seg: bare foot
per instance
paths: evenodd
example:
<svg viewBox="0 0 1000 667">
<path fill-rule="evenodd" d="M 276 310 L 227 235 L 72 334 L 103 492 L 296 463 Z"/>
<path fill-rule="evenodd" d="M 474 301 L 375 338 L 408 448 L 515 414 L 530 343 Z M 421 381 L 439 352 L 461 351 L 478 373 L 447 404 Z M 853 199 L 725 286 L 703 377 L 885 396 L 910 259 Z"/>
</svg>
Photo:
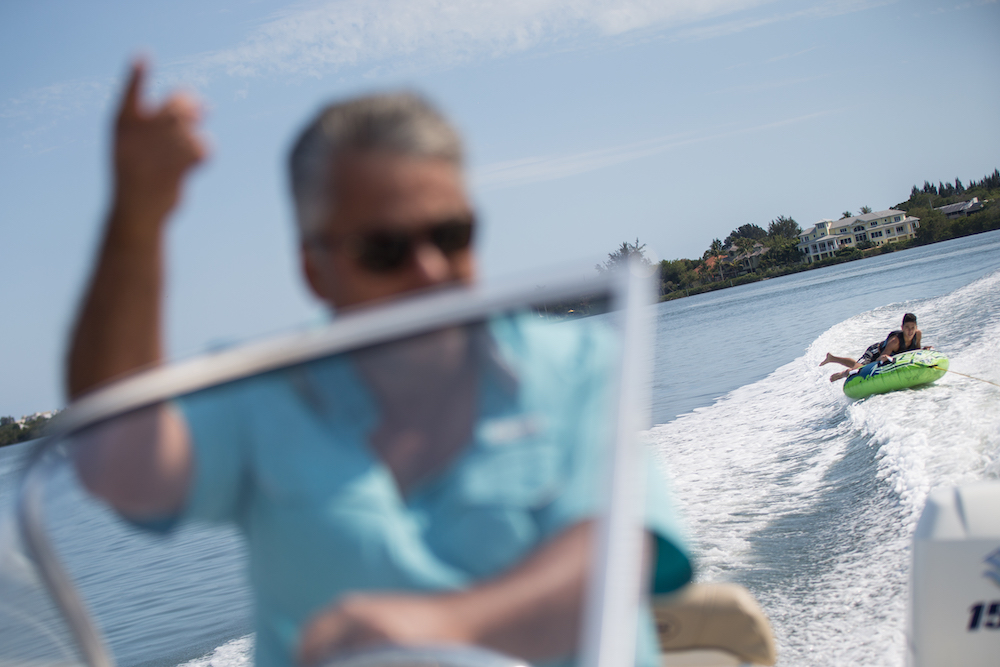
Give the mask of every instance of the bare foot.
<svg viewBox="0 0 1000 667">
<path fill-rule="evenodd" d="M 841 379 L 847 375 L 850 371 L 844 371 L 835 373 L 830 376 L 830 382 L 834 382 Z"/>
<path fill-rule="evenodd" d="M 822 361 L 820 362 L 819 366 L 825 365 L 834 361 L 834 360 L 831 353 L 827 353 L 826 358 Z"/>
</svg>

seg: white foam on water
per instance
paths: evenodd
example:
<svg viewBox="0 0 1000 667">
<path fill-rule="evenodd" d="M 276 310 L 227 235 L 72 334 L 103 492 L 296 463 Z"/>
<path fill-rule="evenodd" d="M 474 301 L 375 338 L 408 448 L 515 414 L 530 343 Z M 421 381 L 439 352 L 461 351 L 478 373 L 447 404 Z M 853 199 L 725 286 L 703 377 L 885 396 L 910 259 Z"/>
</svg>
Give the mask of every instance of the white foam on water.
<svg viewBox="0 0 1000 667">
<path fill-rule="evenodd" d="M 908 309 L 918 313 L 925 341 L 949 355 L 952 370 L 1000 383 L 1000 272 L 994 272 L 946 296 L 884 307 L 858 315 L 820 335 L 802 356 L 760 381 L 735 390 L 712 404 L 648 431 L 647 436 L 667 472 L 691 530 L 700 581 L 736 581 L 749 587 L 768 612 L 778 640 L 780 665 L 903 665 L 910 538 L 929 491 L 1000 475 L 1000 388 L 950 373 L 931 386 L 851 401 L 842 394 L 842 383 L 826 379 L 839 365 L 818 365 L 827 352 L 857 357 L 871 342 L 882 339 Z"/>
<path fill-rule="evenodd" d="M 250 667 L 253 663 L 254 635 L 250 634 L 230 641 L 217 648 L 210 654 L 182 664 L 178 667 Z"/>
<path fill-rule="evenodd" d="M 942 336 L 942 351 L 949 355 L 951 372 L 933 385 L 920 390 L 880 396 L 852 405 L 850 415 L 857 427 L 871 433 L 873 442 L 879 449 L 879 474 L 891 483 L 916 520 L 928 493 L 935 488 L 949 487 L 981 479 L 1000 477 L 1000 387 L 964 375 L 1000 384 L 1000 278 L 998 272 L 933 302 L 937 318 L 946 317 L 950 322 L 935 328 L 945 329 L 949 335 Z M 905 414 L 906 420 L 896 419 L 897 414 Z"/>
</svg>

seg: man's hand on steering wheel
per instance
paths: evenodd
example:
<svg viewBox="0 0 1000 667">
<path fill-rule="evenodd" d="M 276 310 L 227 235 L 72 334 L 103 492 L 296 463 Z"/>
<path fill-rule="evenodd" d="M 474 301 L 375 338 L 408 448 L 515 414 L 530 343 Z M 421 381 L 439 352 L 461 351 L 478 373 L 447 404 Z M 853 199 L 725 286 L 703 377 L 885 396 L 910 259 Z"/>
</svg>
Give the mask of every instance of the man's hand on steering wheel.
<svg viewBox="0 0 1000 667">
<path fill-rule="evenodd" d="M 472 634 L 459 614 L 455 613 L 445 596 L 387 595 L 356 595 L 344 599 L 337 605 L 319 613 L 305 628 L 301 636 L 298 652 L 298 662 L 303 665 L 312 665 L 336 653 L 385 644 L 412 645 L 472 643 Z"/>
</svg>

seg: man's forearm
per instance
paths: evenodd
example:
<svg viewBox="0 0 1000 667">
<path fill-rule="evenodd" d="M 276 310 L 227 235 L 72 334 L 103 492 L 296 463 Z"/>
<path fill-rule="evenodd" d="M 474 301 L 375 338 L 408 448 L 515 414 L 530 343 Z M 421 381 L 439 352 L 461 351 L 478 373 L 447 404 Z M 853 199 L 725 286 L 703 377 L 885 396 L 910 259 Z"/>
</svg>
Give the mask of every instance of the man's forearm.
<svg viewBox="0 0 1000 667">
<path fill-rule="evenodd" d="M 572 526 L 511 571 L 495 580 L 451 596 L 446 603 L 452 608 L 452 614 L 462 618 L 471 636 L 466 637 L 467 641 L 531 661 L 544 661 L 571 655 L 577 648 L 592 555 L 594 522 L 588 521 Z M 647 536 L 644 542 L 644 562 L 649 563 L 652 556 L 653 541 Z"/>
<path fill-rule="evenodd" d="M 138 220 L 140 215 L 123 210 L 121 206 L 115 206 L 108 220 L 97 264 L 84 298 L 72 336 L 67 367 L 67 390 L 71 399 L 111 380 L 160 362 L 162 353 L 160 328 L 163 273 L 162 221 Z"/>
<path fill-rule="evenodd" d="M 161 302 L 163 275 L 163 232 L 166 220 L 179 200 L 185 174 L 206 157 L 205 147 L 197 132 L 200 113 L 197 102 L 185 94 L 172 94 L 159 107 L 149 107 L 141 101 L 146 66 L 140 61 L 133 63 L 115 124 L 114 161 L 115 194 L 96 268 L 84 297 L 73 333 L 67 363 L 67 393 L 71 399 L 104 383 L 161 361 Z"/>
<path fill-rule="evenodd" d="M 493 581 L 454 595 L 449 601 L 455 612 L 466 621 L 473 630 L 473 642 L 509 654 L 536 661 L 550 659 L 570 654 L 576 648 L 592 548 L 592 522 L 587 522 L 571 527 L 510 572 Z"/>
<path fill-rule="evenodd" d="M 333 606 L 316 614 L 304 628 L 298 646 L 297 657 L 299 664 L 312 665 L 333 654 L 389 643 L 403 645 L 450 644 L 474 644 L 532 661 L 545 661 L 571 655 L 577 646 L 591 558 L 593 522 L 584 522 L 569 528 L 504 575 L 461 592 L 433 595 L 401 594 L 358 594 L 342 598 Z M 645 539 L 646 562 L 651 562 L 652 539 Z"/>
</svg>

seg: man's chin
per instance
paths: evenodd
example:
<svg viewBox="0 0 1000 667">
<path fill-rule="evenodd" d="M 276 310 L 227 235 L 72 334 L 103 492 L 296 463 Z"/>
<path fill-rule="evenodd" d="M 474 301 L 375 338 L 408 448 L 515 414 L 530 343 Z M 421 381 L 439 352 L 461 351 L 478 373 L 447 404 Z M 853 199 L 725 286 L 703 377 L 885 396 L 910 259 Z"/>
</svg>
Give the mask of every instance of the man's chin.
<svg viewBox="0 0 1000 667">
<path fill-rule="evenodd" d="M 406 289 L 381 294 L 373 294 L 358 298 L 337 300 L 337 302 L 327 301 L 332 311 L 341 314 L 346 314 L 379 307 L 387 304 L 453 290 L 465 288 L 473 285 L 472 281 L 455 280 L 431 286 Z"/>
</svg>

